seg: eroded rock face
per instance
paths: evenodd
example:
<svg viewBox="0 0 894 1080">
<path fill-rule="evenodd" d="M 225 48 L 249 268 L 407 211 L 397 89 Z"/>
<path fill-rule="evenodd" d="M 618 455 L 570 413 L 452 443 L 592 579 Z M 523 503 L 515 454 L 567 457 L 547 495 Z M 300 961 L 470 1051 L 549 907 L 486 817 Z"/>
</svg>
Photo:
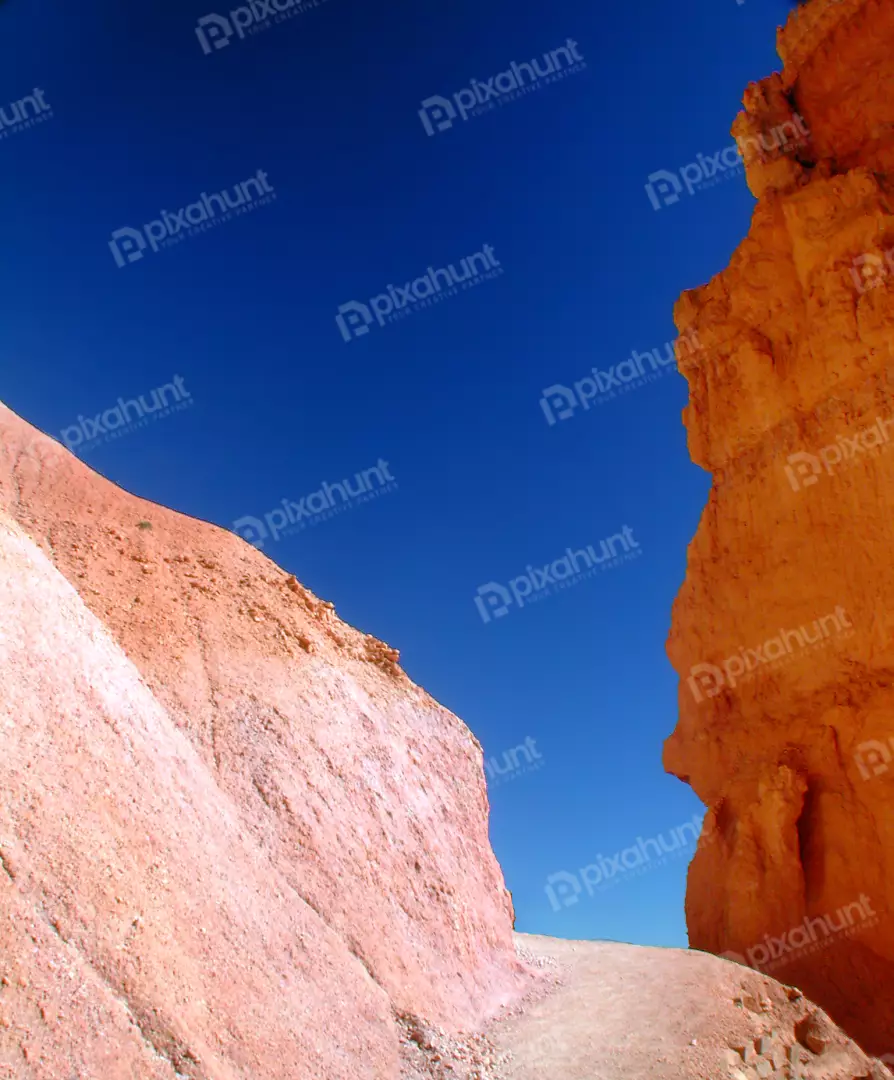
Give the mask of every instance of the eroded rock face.
<svg viewBox="0 0 894 1080">
<path fill-rule="evenodd" d="M 392 649 L 342 623 L 326 605 L 239 537 L 126 494 L 0 405 L 0 1078 L 110 1080 L 186 1075 L 196 1080 L 392 1079 L 398 1075 L 402 1027 L 410 1016 L 456 1031 L 479 1023 L 529 984 L 513 948 L 511 904 L 489 844 L 481 748 L 465 726 L 406 678 Z"/>
<path fill-rule="evenodd" d="M 689 551 L 687 578 L 675 604 L 668 653 L 681 678 L 679 724 L 664 748 L 666 769 L 690 783 L 709 809 L 702 841 L 690 872 L 686 912 L 693 947 L 738 954 L 799 986 L 873 1053 L 894 1052 L 894 493 L 894 7 L 886 0 L 812 0 L 794 14 L 778 39 L 785 70 L 749 88 L 732 132 L 742 139 L 749 185 L 758 199 L 749 233 L 723 273 L 682 297 L 674 313 L 680 332 L 695 331 L 703 349 L 679 362 L 691 390 L 684 416 L 692 459 L 713 474 L 712 493 Z M 759 136 L 799 120 L 809 134 L 775 141 Z"/>
</svg>

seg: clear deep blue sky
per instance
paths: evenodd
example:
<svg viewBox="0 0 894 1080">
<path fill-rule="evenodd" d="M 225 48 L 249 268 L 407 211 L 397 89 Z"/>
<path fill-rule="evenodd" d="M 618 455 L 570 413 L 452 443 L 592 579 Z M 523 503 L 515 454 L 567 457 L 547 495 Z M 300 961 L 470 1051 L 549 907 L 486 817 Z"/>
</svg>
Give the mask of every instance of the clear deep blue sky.
<svg viewBox="0 0 894 1080">
<path fill-rule="evenodd" d="M 2 396 L 13 409 L 50 434 L 181 377 L 192 405 L 107 443 L 92 440 L 76 451 L 94 468 L 132 492 L 226 527 L 386 461 L 397 488 L 265 547 L 268 555 L 335 606 L 343 618 L 399 648 L 408 674 L 466 721 L 493 758 L 533 738 L 539 769 L 503 775 L 492 787 L 492 838 L 516 904 L 519 930 L 560 936 L 685 945 L 683 898 L 689 852 L 556 911 L 544 891 L 548 875 L 596 863 L 644 838 L 665 837 L 702 809 L 689 788 L 661 771 L 662 742 L 675 726 L 677 681 L 664 652 L 671 607 L 708 488 L 708 476 L 688 460 L 681 419 L 687 384 L 672 369 L 647 385 L 550 425 L 539 403 L 542 390 L 608 369 L 674 338 L 671 309 L 678 294 L 722 269 L 747 229 L 753 204 L 741 174 L 655 211 L 644 189 L 648 174 L 712 156 L 731 143 L 729 128 L 747 82 L 776 70 L 775 28 L 789 9 L 783 0 L 517 4 L 507 0 L 331 1 L 205 55 L 193 30 L 199 17 L 237 6 L 206 0 L 143 4 L 9 0 L 0 7 L 0 103 L 7 106 L 40 87 L 53 116 L 0 139 L 3 174 Z M 119 268 L 107 245 L 113 230 L 146 222 L 252 177 L 261 168 L 277 196 L 269 205 Z M 489 243 L 503 272 L 441 303 L 345 342 L 335 323 L 339 304 L 367 299 L 477 251 Z M 416 112 L 424 98 L 449 95 L 563 45 L 575 41 L 587 68 L 430 137 Z M 512 579 L 619 532 L 626 524 L 639 545 L 639 558 L 485 623 L 474 602 L 479 586 Z"/>
</svg>

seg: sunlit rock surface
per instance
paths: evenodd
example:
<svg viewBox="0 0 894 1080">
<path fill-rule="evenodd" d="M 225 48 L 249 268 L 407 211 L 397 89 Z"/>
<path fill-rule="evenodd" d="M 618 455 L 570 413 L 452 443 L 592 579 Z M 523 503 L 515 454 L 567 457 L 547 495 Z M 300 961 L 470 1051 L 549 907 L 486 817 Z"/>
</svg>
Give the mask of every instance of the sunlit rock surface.
<svg viewBox="0 0 894 1080">
<path fill-rule="evenodd" d="M 481 747 L 463 724 L 407 679 L 390 647 L 343 624 L 331 609 L 258 551 L 231 533 L 128 495 L 0 405 L 0 1077 L 71 1080 L 159 1077 L 349 1080 L 398 1076 L 401 1022 L 414 1015 L 455 1030 L 476 1025 L 529 984 L 512 946 L 512 906 L 489 843 Z"/>
<path fill-rule="evenodd" d="M 894 166 L 894 4 L 880 0 L 813 0 L 795 12 L 778 38 L 785 70 L 746 90 L 744 111 L 734 123 L 757 204 L 749 233 L 722 273 L 680 299 L 675 314 L 679 330 L 696 332 L 703 350 L 679 363 L 689 383 L 690 403 L 684 413 L 692 460 L 713 474 L 713 489 L 689 551 L 687 577 L 675 604 L 668 653 L 680 676 L 679 722 L 665 749 L 666 769 L 690 783 L 709 809 L 704 836 L 690 872 L 686 912 L 693 947 L 747 956 L 800 987 L 868 1048 L 879 1054 L 894 1052 L 894 562 Z M 774 143 L 759 136 L 785 124 L 800 124 L 809 134 Z"/>
</svg>

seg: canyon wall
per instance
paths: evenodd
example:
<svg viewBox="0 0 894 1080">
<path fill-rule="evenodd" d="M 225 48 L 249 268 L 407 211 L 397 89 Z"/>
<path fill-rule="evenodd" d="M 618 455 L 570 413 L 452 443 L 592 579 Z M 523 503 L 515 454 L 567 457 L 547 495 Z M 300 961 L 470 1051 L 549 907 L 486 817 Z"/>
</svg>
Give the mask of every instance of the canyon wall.
<svg viewBox="0 0 894 1080">
<path fill-rule="evenodd" d="M 418 1019 L 456 1031 L 476 1025 L 529 984 L 512 944 L 512 905 L 487 836 L 488 810 L 480 747 L 465 725 L 405 677 L 393 648 L 340 622 L 333 610 L 253 547 L 229 532 L 128 495 L 0 405 L 0 937 L 0 1077 L 116 1080 L 125 1078 L 394 1080 L 399 1071 L 401 1032 Z"/>
<path fill-rule="evenodd" d="M 690 784 L 708 808 L 705 833 L 690 870 L 686 905 L 691 946 L 764 963 L 775 977 L 800 986 L 868 1049 L 879 1054 L 894 1052 L 894 421 L 894 7 L 889 0 L 812 0 L 792 15 L 777 42 L 784 69 L 748 89 L 732 132 L 741 142 L 749 187 L 757 199 L 750 230 L 723 273 L 679 299 L 674 316 L 680 333 L 696 331 L 703 349 L 679 362 L 691 394 L 684 416 L 692 460 L 713 474 L 712 490 L 689 552 L 686 581 L 675 603 L 668 652 L 680 678 L 679 723 L 665 746 L 665 768 Z M 769 137 L 784 124 L 785 139 Z"/>
</svg>

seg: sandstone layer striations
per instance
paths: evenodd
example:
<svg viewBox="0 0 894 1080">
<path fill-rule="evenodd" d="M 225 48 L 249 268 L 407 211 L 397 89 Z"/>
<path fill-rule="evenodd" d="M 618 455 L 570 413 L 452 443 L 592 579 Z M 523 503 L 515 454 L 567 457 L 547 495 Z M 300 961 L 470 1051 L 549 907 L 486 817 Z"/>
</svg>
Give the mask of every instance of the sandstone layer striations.
<svg viewBox="0 0 894 1080">
<path fill-rule="evenodd" d="M 339 621 L 334 610 L 236 535 L 128 495 L 0 405 L 0 1077 L 18 1080 L 104 1080 L 189 1077 L 193 1080 L 391 1080 L 398 1075 L 402 1032 L 417 1019 L 454 1031 L 477 1026 L 530 981 L 513 949 L 511 904 L 487 836 L 488 812 L 480 746 L 464 725 L 405 677 L 391 648 Z"/>
<path fill-rule="evenodd" d="M 778 38 L 785 69 L 748 89 L 732 132 L 741 140 L 749 186 L 758 199 L 749 233 L 720 275 L 680 298 L 674 315 L 680 332 L 696 331 L 702 352 L 679 362 L 691 393 L 684 416 L 692 459 L 714 476 L 710 498 L 689 551 L 687 578 L 674 606 L 668 653 L 681 678 L 678 726 L 664 748 L 666 769 L 691 784 L 708 808 L 705 832 L 689 874 L 687 916 L 692 947 L 785 965 L 777 976 L 798 985 L 869 1049 L 880 1054 L 894 1051 L 894 510 L 894 45 L 894 6 L 887 0 L 813 0 L 794 13 Z M 780 127 L 801 137 L 760 139 Z"/>
</svg>

